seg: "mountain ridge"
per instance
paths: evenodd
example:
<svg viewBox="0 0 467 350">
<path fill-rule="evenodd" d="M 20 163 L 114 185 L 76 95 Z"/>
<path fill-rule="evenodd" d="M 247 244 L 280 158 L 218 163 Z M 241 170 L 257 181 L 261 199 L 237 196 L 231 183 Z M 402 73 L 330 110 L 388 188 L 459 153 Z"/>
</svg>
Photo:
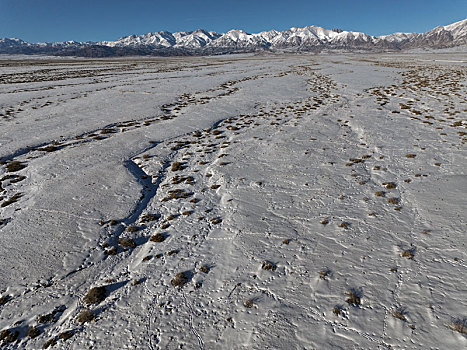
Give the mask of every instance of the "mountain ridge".
<svg viewBox="0 0 467 350">
<path fill-rule="evenodd" d="M 362 32 L 348 31 L 337 29 L 327 29 L 314 25 L 306 26 L 301 28 L 293 27 L 283 31 L 271 30 L 258 33 L 248 33 L 240 29 L 233 29 L 225 33 L 219 33 L 202 29 L 173 33 L 166 31 L 152 32 L 140 35 L 130 35 L 122 37 L 114 41 L 84 42 L 71 41 L 50 43 L 31 43 L 15 38 L 0 38 L 0 53 L 7 54 L 49 54 L 61 56 L 73 55 L 94 57 L 109 56 L 144 55 L 203 55 L 248 52 L 269 51 L 273 52 L 286 50 L 294 52 L 332 50 L 397 51 L 418 48 L 431 48 L 435 49 L 467 45 L 467 19 L 459 21 L 445 26 L 439 26 L 425 33 L 396 33 L 380 36 L 372 36 Z"/>
</svg>

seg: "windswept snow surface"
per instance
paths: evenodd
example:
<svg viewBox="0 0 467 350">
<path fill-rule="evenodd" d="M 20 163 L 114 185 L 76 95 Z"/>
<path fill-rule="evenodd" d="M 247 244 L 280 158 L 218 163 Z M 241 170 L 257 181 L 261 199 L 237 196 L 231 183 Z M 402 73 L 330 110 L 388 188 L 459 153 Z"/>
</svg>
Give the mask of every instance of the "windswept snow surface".
<svg viewBox="0 0 467 350">
<path fill-rule="evenodd" d="M 106 60 L 30 60 L 17 57 L 0 61 L 0 340 L 2 349 L 38 349 L 44 347 L 67 349 L 463 349 L 467 346 L 466 244 L 467 180 L 466 169 L 467 55 L 463 53 L 342 56 L 288 55 Z M 95 319 L 81 324 L 76 318 L 87 308 Z M 102 287 L 95 300 L 85 295 L 94 287 Z"/>
</svg>

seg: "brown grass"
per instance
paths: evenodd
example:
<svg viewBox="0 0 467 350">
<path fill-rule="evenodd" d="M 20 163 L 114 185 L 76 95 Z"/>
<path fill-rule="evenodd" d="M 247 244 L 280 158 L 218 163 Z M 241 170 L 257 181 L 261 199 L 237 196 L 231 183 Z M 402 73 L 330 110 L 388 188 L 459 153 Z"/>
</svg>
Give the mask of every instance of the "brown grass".
<svg viewBox="0 0 467 350">
<path fill-rule="evenodd" d="M 106 286 L 100 286 L 98 287 L 94 287 L 89 290 L 87 294 L 83 297 L 83 301 L 87 304 L 98 304 L 104 300 L 107 296 Z"/>
<path fill-rule="evenodd" d="M 28 328 L 28 332 L 27 334 L 29 337 L 33 339 L 40 335 L 41 332 L 40 329 L 37 328 L 33 326 L 31 326 Z"/>
<path fill-rule="evenodd" d="M 58 338 L 62 340 L 66 340 L 65 341 L 71 338 L 75 333 L 74 331 L 70 330 L 62 332 L 58 336 Z"/>
<path fill-rule="evenodd" d="M 406 313 L 404 309 L 400 308 L 398 308 L 392 312 L 392 316 L 405 322 L 407 321 L 407 319 L 405 315 Z"/>
<path fill-rule="evenodd" d="M 15 342 L 17 340 L 19 333 L 18 331 L 15 331 L 8 329 L 4 330 L 3 329 L 0 333 L 0 341 L 4 341 L 3 340 L 9 343 Z"/>
<path fill-rule="evenodd" d="M 90 322 L 95 320 L 96 316 L 93 311 L 92 311 L 88 309 L 85 309 L 79 313 L 77 317 L 77 321 L 81 323 L 83 323 Z"/>
<path fill-rule="evenodd" d="M 262 265 L 262 269 L 265 270 L 271 270 L 273 271 L 277 269 L 275 268 L 277 268 L 275 264 L 269 261 L 263 261 Z"/>
<path fill-rule="evenodd" d="M 203 265 L 200 267 L 200 271 L 202 271 L 202 272 L 207 274 L 210 270 L 210 267 L 207 265 Z"/>
<path fill-rule="evenodd" d="M 44 343 L 43 348 L 44 349 L 46 349 L 50 347 L 50 346 L 54 346 L 57 342 L 56 338 L 54 337 L 52 338 L 51 338 Z"/>
<path fill-rule="evenodd" d="M 23 163 L 18 161 L 10 161 L 6 166 L 8 172 L 16 172 L 25 168 L 27 166 Z"/>
<path fill-rule="evenodd" d="M 159 242 L 157 243 L 163 242 L 166 238 L 167 237 L 163 234 L 161 233 L 157 233 L 151 237 L 150 240 L 152 242 Z"/>
<path fill-rule="evenodd" d="M 413 249 L 406 249 L 408 250 L 404 250 L 401 254 L 402 257 L 405 257 L 409 259 L 413 259 L 415 253 Z"/>
<path fill-rule="evenodd" d="M 123 247 L 132 248 L 136 248 L 137 245 L 136 244 L 134 240 L 130 238 L 126 238 L 126 237 L 124 238 L 119 238 L 118 243 Z"/>
<path fill-rule="evenodd" d="M 358 293 L 354 291 L 347 291 L 346 294 L 348 297 L 346 300 L 346 302 L 355 306 L 357 306 L 361 304 L 361 298 L 359 294 L 358 296 Z"/>
<path fill-rule="evenodd" d="M 189 279 L 186 272 L 180 272 L 176 274 L 176 275 L 171 281 L 172 286 L 177 287 L 181 287 L 188 283 Z"/>
<path fill-rule="evenodd" d="M 452 321 L 449 325 L 449 328 L 464 335 L 467 335 L 467 318 L 462 318 L 464 319 L 456 319 Z"/>
</svg>

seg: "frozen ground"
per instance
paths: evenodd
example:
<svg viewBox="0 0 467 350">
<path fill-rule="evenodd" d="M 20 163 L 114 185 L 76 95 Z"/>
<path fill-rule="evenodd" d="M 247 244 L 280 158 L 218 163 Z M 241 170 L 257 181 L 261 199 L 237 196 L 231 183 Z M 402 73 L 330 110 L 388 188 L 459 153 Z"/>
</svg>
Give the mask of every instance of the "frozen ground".
<svg viewBox="0 0 467 350">
<path fill-rule="evenodd" d="M 467 55 L 462 53 L 426 54 L 421 55 L 341 56 L 295 55 L 103 60 L 27 60 L 20 57 L 0 61 L 0 340 L 2 349 L 111 349 L 464 349 L 467 345 L 466 163 Z M 90 310 L 88 323 L 83 317 L 83 310 Z M 85 296 L 95 286 L 94 297 Z"/>
</svg>

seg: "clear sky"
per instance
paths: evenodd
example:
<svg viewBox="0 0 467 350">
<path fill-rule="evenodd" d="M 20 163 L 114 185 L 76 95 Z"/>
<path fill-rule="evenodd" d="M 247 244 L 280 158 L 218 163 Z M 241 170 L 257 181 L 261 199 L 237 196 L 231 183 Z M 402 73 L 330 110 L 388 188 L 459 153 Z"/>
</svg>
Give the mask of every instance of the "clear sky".
<svg viewBox="0 0 467 350">
<path fill-rule="evenodd" d="M 272 29 L 283 30 L 292 27 L 302 27 L 308 25 L 318 25 L 329 29 L 338 28 L 345 30 L 361 31 L 371 35 L 381 35 L 396 32 L 425 32 L 439 25 L 446 25 L 467 18 L 467 0 L 279 0 L 93 0 L 0 0 L 0 37 L 16 37 L 30 42 L 115 40 L 122 36 L 167 30 L 171 32 L 195 30 L 200 28 L 222 32 L 232 29 L 241 29 L 253 33 Z"/>
</svg>

